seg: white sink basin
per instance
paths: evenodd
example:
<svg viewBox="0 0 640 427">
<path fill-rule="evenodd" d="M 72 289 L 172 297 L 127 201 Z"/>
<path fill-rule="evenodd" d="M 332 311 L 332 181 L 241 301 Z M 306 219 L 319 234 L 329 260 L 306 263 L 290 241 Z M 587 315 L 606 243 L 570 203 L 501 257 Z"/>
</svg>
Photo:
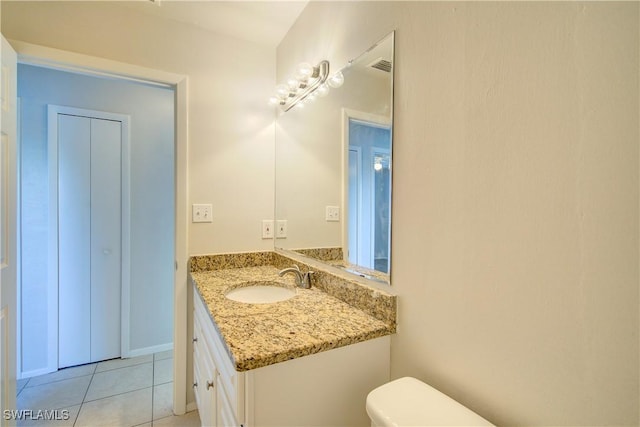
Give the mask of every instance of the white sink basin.
<svg viewBox="0 0 640 427">
<path fill-rule="evenodd" d="M 243 286 L 232 289 L 225 294 L 225 298 L 238 302 L 254 304 L 282 302 L 296 296 L 296 290 L 288 288 L 276 282 L 255 282 L 255 283 L 247 286 Z"/>
</svg>

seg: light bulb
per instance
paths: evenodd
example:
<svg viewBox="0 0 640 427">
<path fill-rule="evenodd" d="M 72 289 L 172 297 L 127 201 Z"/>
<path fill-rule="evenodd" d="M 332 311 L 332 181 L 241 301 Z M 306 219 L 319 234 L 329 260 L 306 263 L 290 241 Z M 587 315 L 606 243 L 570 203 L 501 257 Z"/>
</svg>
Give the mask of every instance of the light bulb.
<svg viewBox="0 0 640 427">
<path fill-rule="evenodd" d="M 309 101 L 309 102 L 313 102 L 316 98 L 317 96 L 315 92 L 314 92 L 310 94 L 305 98 L 305 99 Z"/>
<path fill-rule="evenodd" d="M 275 91 L 276 89 L 276 94 L 279 98 L 284 99 L 286 99 L 289 95 L 289 91 L 290 93 L 288 86 L 284 84 L 279 84 L 281 85 L 276 86 Z"/>
<path fill-rule="evenodd" d="M 289 91 L 294 92 L 298 89 L 299 85 L 299 81 L 297 79 L 293 78 L 289 78 L 287 81 L 287 85 L 289 89 Z"/>
<path fill-rule="evenodd" d="M 306 80 L 313 75 L 314 68 L 308 63 L 300 63 L 297 67 L 295 76 L 297 79 L 305 81 Z"/>
<path fill-rule="evenodd" d="M 297 108 L 304 108 L 304 104 L 303 102 L 299 102 L 294 106 Z"/>
<path fill-rule="evenodd" d="M 280 99 L 279 98 L 275 96 L 271 96 L 268 101 L 269 105 L 274 106 L 279 104 L 280 103 Z"/>
<path fill-rule="evenodd" d="M 333 88 L 339 88 L 344 82 L 344 78 L 343 74 L 339 71 L 336 73 L 328 79 L 328 84 Z"/>
<path fill-rule="evenodd" d="M 328 87 L 327 83 L 322 83 L 324 84 L 320 85 L 316 91 L 319 97 L 323 97 L 327 95 L 329 92 L 329 85 Z"/>
</svg>

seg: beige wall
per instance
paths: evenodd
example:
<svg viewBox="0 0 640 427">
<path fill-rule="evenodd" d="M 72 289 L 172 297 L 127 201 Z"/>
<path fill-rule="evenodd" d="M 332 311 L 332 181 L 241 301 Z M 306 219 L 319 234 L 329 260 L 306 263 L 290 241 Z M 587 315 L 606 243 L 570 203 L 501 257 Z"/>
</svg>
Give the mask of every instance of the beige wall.
<svg viewBox="0 0 640 427">
<path fill-rule="evenodd" d="M 392 284 L 399 295 L 399 327 L 392 344 L 392 377 L 412 375 L 432 384 L 498 425 L 637 425 L 639 421 L 639 278 L 638 273 L 639 3 L 543 3 L 321 2 L 310 4 L 277 50 L 277 68 L 292 69 L 297 62 L 327 59 L 340 65 L 393 29 L 397 29 L 395 102 Z"/>
<path fill-rule="evenodd" d="M 189 155 L 188 159 L 189 203 L 213 203 L 213 220 L 212 224 L 190 224 L 189 239 L 189 254 L 197 254 L 271 249 L 274 241 L 261 239 L 260 220 L 273 218 L 273 112 L 266 104 L 275 83 L 274 49 L 209 32 L 183 24 L 145 15 L 114 2 L 12 2 L 2 1 L 2 33 L 8 38 L 186 75 L 189 79 Z"/>
<path fill-rule="evenodd" d="M 296 107 L 287 112 L 279 111 L 276 123 L 276 143 L 275 216 L 277 220 L 287 220 L 287 238 L 275 240 L 276 247 L 291 249 L 330 247 L 342 247 L 346 240 L 343 236 L 343 223 L 326 221 L 325 206 L 339 206 L 343 222 L 348 218 L 347 206 L 343 201 L 345 191 L 342 174 L 347 157 L 343 155 L 344 146 L 343 135 L 343 107 L 362 113 L 374 114 L 380 117 L 381 121 L 388 120 L 391 110 L 391 89 L 389 76 L 381 77 L 356 66 L 344 71 L 345 83 L 339 88 L 330 90 L 329 94 L 300 109 Z M 277 82 L 286 82 L 288 75 L 292 74 L 295 67 L 277 70 Z M 330 76 L 347 64 L 330 64 Z"/>
</svg>

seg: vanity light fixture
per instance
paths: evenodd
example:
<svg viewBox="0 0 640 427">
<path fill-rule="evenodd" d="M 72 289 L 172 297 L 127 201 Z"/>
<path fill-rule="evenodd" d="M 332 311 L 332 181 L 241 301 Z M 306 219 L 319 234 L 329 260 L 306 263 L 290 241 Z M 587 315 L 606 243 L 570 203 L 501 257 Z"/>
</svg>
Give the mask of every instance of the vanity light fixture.
<svg viewBox="0 0 640 427">
<path fill-rule="evenodd" d="M 336 88 L 341 86 L 344 81 L 344 77 L 340 71 L 329 78 L 329 61 L 324 60 L 314 67 L 307 63 L 303 63 L 299 64 L 293 77 L 288 78 L 286 83 L 280 84 L 275 88 L 275 95 L 269 99 L 269 104 L 274 106 L 279 104 L 285 112 L 296 106 L 301 108 L 306 104 L 313 101 L 318 96 L 326 96 L 329 91 L 329 86 Z"/>
</svg>

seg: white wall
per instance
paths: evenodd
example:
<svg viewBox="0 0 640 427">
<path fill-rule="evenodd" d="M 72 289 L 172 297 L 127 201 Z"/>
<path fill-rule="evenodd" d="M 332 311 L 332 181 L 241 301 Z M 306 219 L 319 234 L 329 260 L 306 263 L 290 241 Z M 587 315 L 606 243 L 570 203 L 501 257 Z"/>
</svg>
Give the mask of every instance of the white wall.
<svg viewBox="0 0 640 427">
<path fill-rule="evenodd" d="M 198 254 L 271 249 L 274 241 L 261 239 L 261 220 L 273 217 L 273 109 L 266 104 L 275 83 L 274 49 L 268 47 L 221 35 L 184 24 L 140 13 L 116 2 L 8 2 L 2 1 L 2 32 L 8 38 L 138 65 L 188 76 L 189 138 L 188 159 L 189 203 L 213 203 L 213 223 L 189 225 L 189 254 Z"/>
<path fill-rule="evenodd" d="M 392 342 L 392 377 L 411 375 L 428 382 L 499 425 L 639 425 L 638 173 L 639 137 L 639 3 L 567 3 L 312 2 L 277 49 L 277 69 L 292 69 L 297 62 L 325 59 L 341 65 L 389 31 L 396 29 L 392 285 L 399 295 L 399 326 Z"/>
<path fill-rule="evenodd" d="M 137 351 L 173 343 L 173 278 L 174 238 L 174 90 L 85 76 L 25 65 L 19 65 L 18 95 L 21 99 L 21 204 L 23 219 L 21 231 L 22 241 L 22 369 L 24 373 L 46 367 L 47 353 L 46 321 L 47 317 L 47 268 L 48 198 L 47 105 L 52 104 L 130 115 L 131 155 L 131 268 L 130 351 Z"/>
</svg>

